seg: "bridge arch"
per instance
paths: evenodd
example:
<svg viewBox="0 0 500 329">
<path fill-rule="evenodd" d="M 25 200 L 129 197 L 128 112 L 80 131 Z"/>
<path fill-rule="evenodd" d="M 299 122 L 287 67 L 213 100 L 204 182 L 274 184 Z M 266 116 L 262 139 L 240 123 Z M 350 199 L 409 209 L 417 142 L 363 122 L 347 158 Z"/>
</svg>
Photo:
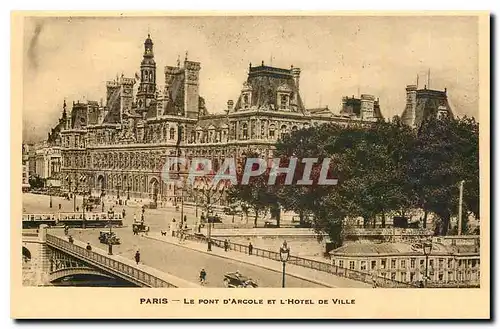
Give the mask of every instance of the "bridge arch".
<svg viewBox="0 0 500 329">
<path fill-rule="evenodd" d="M 22 253 L 23 261 L 26 262 L 30 261 L 32 257 L 32 255 L 29 249 L 23 246 L 22 249 Z"/>
</svg>

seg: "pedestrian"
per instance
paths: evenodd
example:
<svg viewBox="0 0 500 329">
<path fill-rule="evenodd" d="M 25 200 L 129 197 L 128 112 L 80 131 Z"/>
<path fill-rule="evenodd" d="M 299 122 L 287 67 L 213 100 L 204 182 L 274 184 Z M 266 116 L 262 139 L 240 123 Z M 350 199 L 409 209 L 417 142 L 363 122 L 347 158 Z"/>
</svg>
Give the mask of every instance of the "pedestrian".
<svg viewBox="0 0 500 329">
<path fill-rule="evenodd" d="M 76 212 L 79 212 L 79 207 L 77 205 L 76 210 Z"/>
<path fill-rule="evenodd" d="M 72 236 L 68 236 L 70 237 L 68 239 L 69 243 L 73 244 L 74 240 L 73 240 Z"/>
<path fill-rule="evenodd" d="M 61 210 L 61 204 L 59 202 L 58 208 L 59 206 L 59 210 Z"/>
<path fill-rule="evenodd" d="M 187 217 L 185 214 L 184 216 L 183 220 L 184 218 L 184 223 L 188 222 L 187 221 Z"/>
<path fill-rule="evenodd" d="M 89 242 L 88 241 L 86 248 L 86 250 L 91 251 L 92 249 L 92 248 Z"/>
<path fill-rule="evenodd" d="M 137 265 L 139 265 L 140 259 L 140 253 L 138 249 L 135 254 L 135 260 Z"/>
<path fill-rule="evenodd" d="M 227 238 L 224 242 L 224 251 L 227 252 L 228 250 L 229 244 Z"/>
<path fill-rule="evenodd" d="M 141 215 L 141 222 L 144 222 L 144 211 Z"/>
<path fill-rule="evenodd" d="M 251 242 L 250 242 L 248 246 L 249 255 L 252 255 L 253 251 L 253 246 Z"/>
</svg>

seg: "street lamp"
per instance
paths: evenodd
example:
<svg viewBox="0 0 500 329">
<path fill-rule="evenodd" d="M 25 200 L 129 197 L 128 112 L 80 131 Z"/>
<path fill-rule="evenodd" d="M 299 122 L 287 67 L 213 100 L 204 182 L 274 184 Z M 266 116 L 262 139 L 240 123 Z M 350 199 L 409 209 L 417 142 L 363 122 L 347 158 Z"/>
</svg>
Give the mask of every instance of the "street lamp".
<svg viewBox="0 0 500 329">
<path fill-rule="evenodd" d="M 428 260 L 432 250 L 432 242 L 424 242 L 422 246 L 423 252 L 425 256 L 425 270 L 424 283 L 424 287 L 428 286 L 427 285 L 428 275 Z"/>
<path fill-rule="evenodd" d="M 279 251 L 280 253 L 280 260 L 282 261 L 283 267 L 282 286 L 284 289 L 285 285 L 285 272 L 286 262 L 288 261 L 290 254 L 290 249 L 287 245 L 287 243 L 288 242 L 284 241 L 282 246 L 281 246 Z"/>
<path fill-rule="evenodd" d="M 127 200 L 130 200 L 130 184 L 131 183 L 127 182 Z"/>
<path fill-rule="evenodd" d="M 52 186 L 50 180 L 48 184 L 49 190 L 49 208 L 52 208 L 53 207 L 52 196 L 51 189 L 52 191 L 51 186 Z"/>
<path fill-rule="evenodd" d="M 114 212 L 111 208 L 108 212 L 109 222 L 109 231 L 108 246 L 108 255 L 113 255 L 112 246 L 112 239 L 111 241 L 112 233 L 112 220 L 114 217 Z"/>
</svg>

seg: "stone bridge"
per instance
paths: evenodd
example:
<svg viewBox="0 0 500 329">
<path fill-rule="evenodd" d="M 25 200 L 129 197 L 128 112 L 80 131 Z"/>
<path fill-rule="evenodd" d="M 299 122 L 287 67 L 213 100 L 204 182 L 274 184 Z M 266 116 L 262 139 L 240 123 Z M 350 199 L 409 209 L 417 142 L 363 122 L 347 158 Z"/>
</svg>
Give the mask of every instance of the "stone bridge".
<svg viewBox="0 0 500 329">
<path fill-rule="evenodd" d="M 118 279 L 138 287 L 188 288 L 193 287 L 199 288 L 201 286 L 141 264 L 139 268 L 134 262 L 117 255 L 108 255 L 103 249 L 93 248 L 91 252 L 85 248 L 85 243 L 79 241 L 69 242 L 63 237 L 49 234 L 46 226 L 42 225 L 37 233 L 33 232 L 23 232 L 23 271 L 31 273 L 31 279 L 29 285 L 43 286 L 70 276 L 79 275 L 92 275 L 104 278 Z"/>
</svg>

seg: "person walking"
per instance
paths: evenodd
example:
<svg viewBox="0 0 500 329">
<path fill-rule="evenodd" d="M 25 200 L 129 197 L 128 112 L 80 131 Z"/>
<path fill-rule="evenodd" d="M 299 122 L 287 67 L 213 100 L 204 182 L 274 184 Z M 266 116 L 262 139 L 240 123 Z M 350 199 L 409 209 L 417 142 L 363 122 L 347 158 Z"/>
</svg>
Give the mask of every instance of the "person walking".
<svg viewBox="0 0 500 329">
<path fill-rule="evenodd" d="M 200 280 L 200 282 L 202 285 L 206 283 L 206 272 L 203 268 L 200 272 L 199 278 Z"/>
<path fill-rule="evenodd" d="M 252 255 L 253 251 L 253 246 L 251 242 L 250 242 L 248 246 L 249 255 Z"/>
<path fill-rule="evenodd" d="M 140 253 L 138 249 L 135 254 L 135 260 L 137 265 L 139 265 L 140 259 Z"/>
<path fill-rule="evenodd" d="M 224 251 L 227 252 L 229 247 L 229 243 L 227 239 L 225 239 L 224 244 Z"/>
<path fill-rule="evenodd" d="M 124 208 L 122 211 L 122 217 L 124 220 L 126 213 L 125 209 Z"/>
</svg>

